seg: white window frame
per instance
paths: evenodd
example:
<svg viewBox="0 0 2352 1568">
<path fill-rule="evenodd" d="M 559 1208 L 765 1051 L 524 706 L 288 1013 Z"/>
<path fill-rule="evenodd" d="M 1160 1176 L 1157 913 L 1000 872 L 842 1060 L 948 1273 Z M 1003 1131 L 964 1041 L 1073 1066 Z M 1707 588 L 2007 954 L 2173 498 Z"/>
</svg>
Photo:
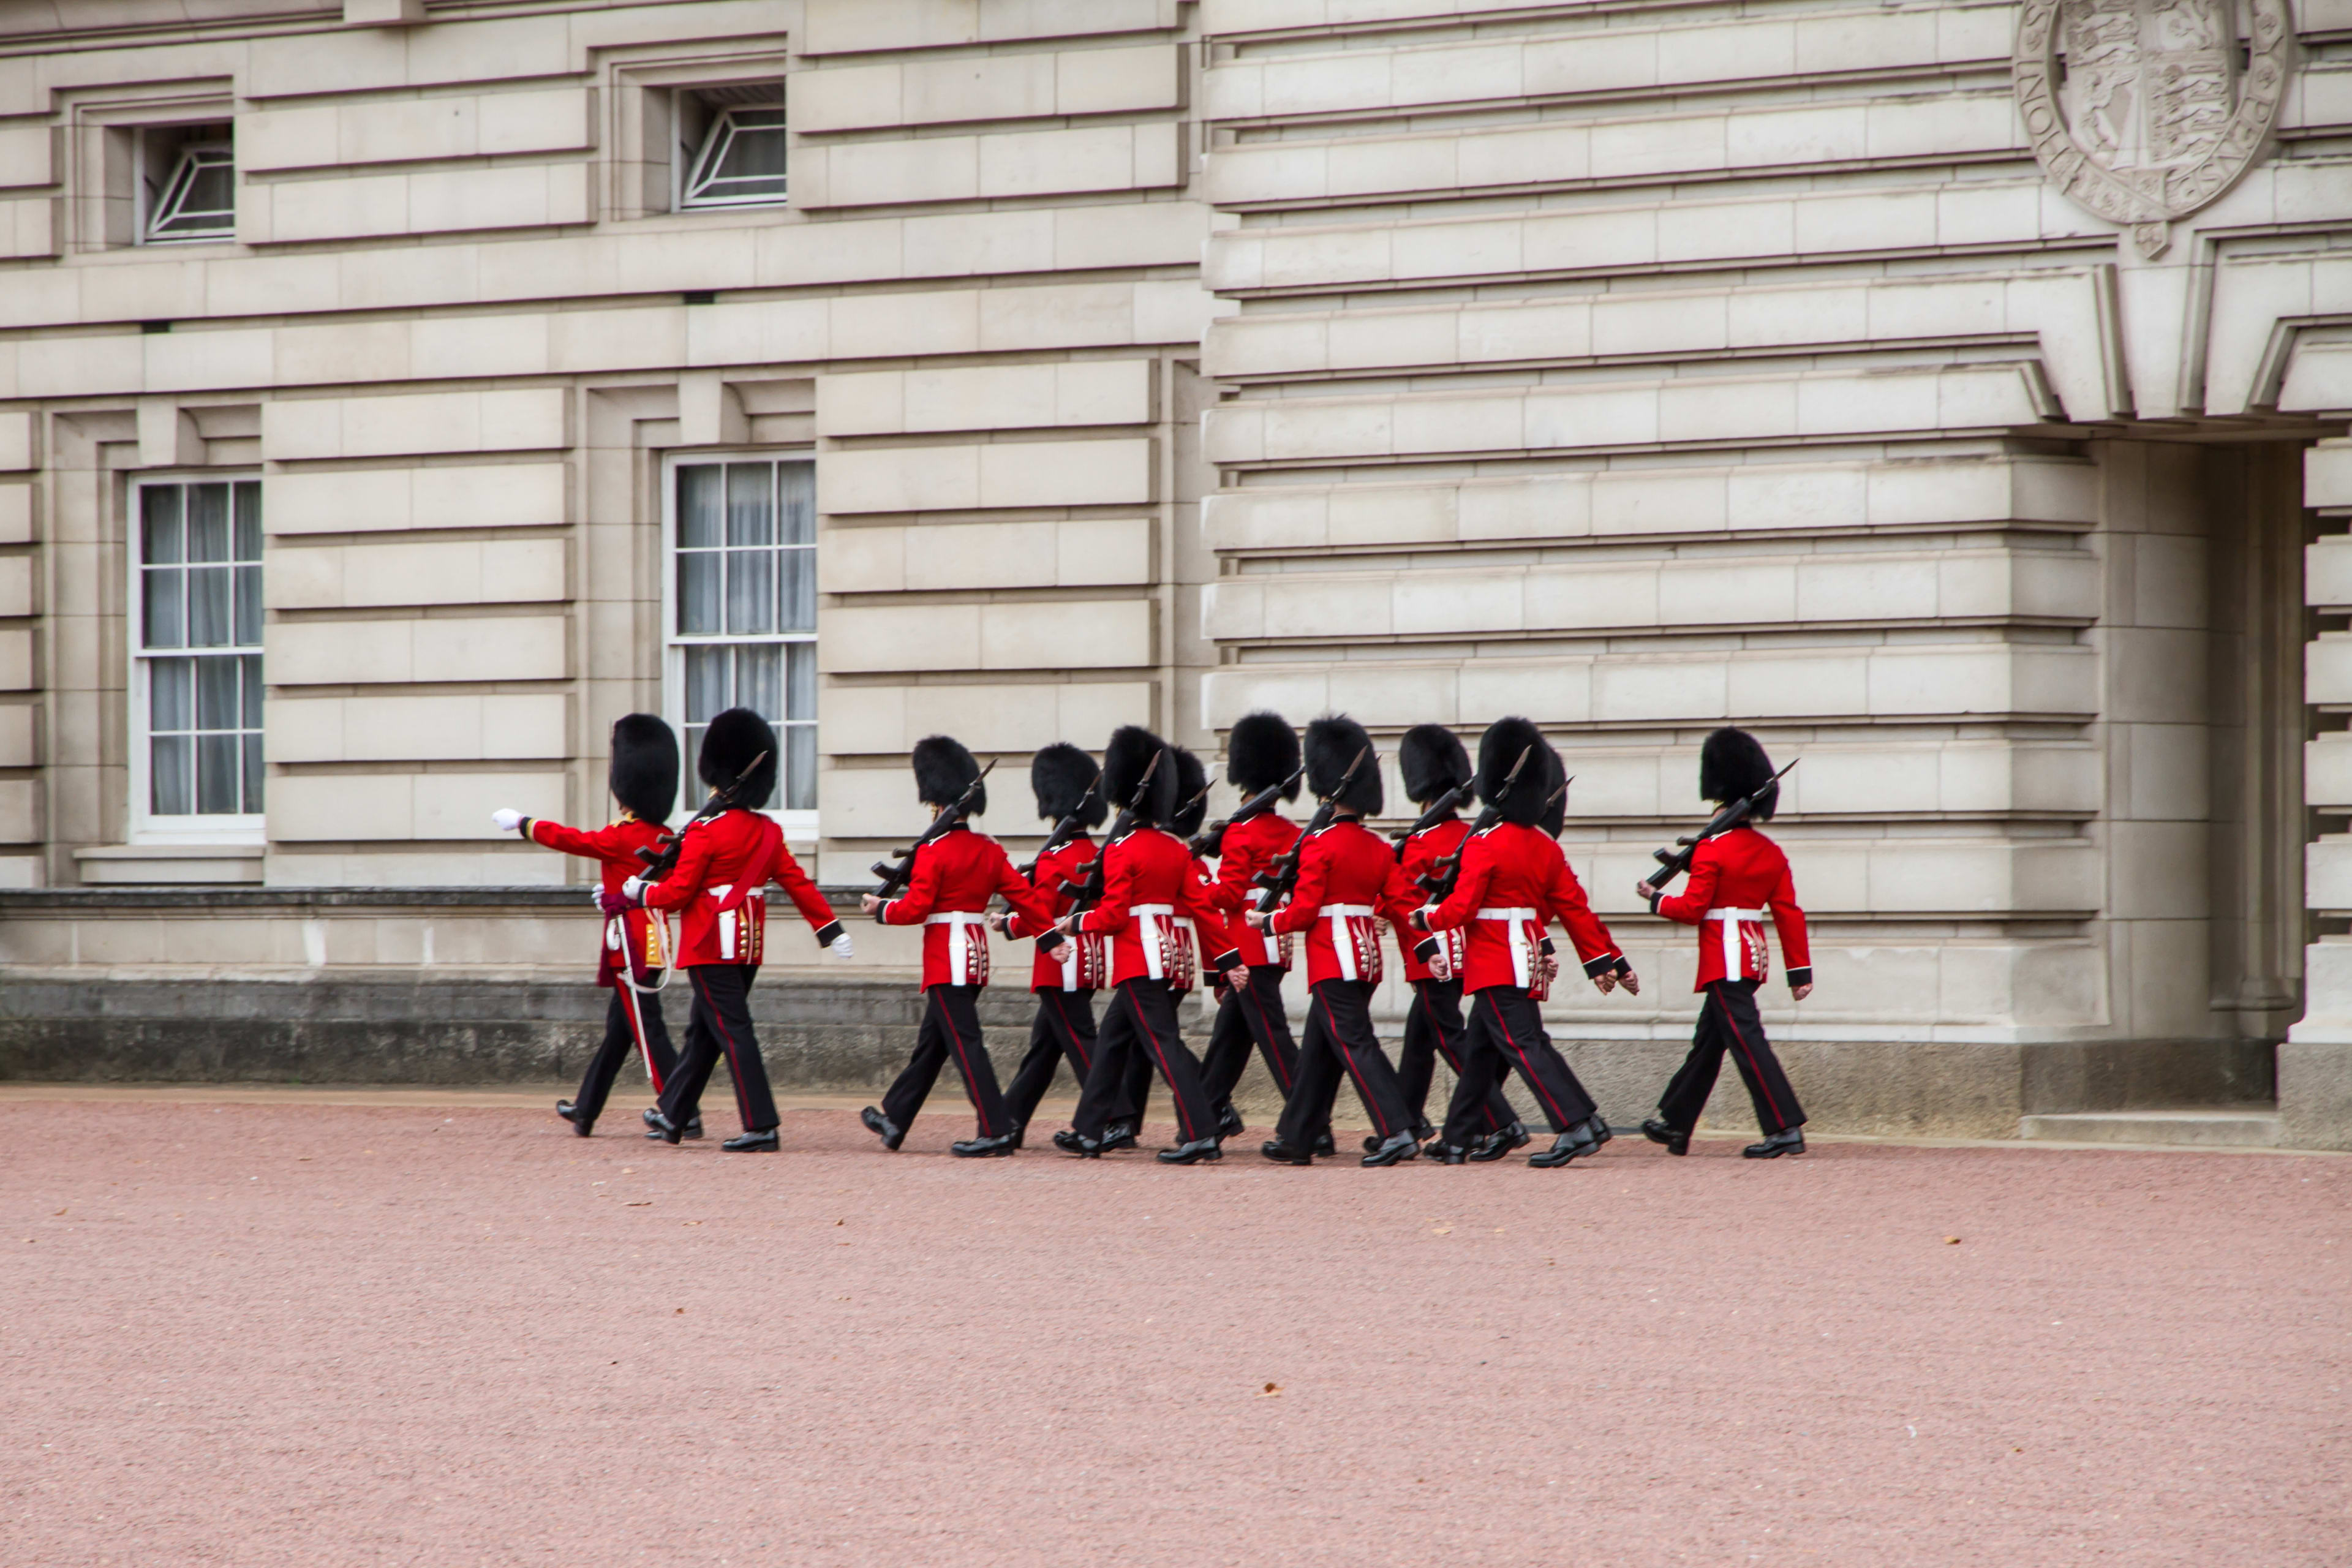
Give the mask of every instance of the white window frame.
<svg viewBox="0 0 2352 1568">
<path fill-rule="evenodd" d="M 167 125 L 138 128 L 133 175 L 135 200 L 134 243 L 140 246 L 163 246 L 232 243 L 236 236 L 235 195 L 225 228 L 191 234 L 158 235 L 152 231 L 158 217 L 147 192 L 147 138 L 151 133 L 182 129 Z M 236 166 L 233 140 L 184 143 L 177 150 L 173 166 L 160 184 L 159 197 L 168 197 L 183 167 L 198 153 L 218 153 L 227 155 L 233 190 Z"/>
<path fill-rule="evenodd" d="M 688 151 L 677 137 L 676 127 L 683 117 L 677 100 L 688 94 L 725 89 L 683 87 L 672 89 L 672 211 L 681 213 L 754 207 L 789 207 L 789 163 L 783 193 L 694 197 L 692 194 L 695 178 L 715 152 L 715 141 L 723 124 L 741 110 L 785 111 L 780 83 L 774 89 L 779 95 L 774 100 L 715 105 L 709 125 L 704 131 L 701 144 Z M 789 125 L 777 128 L 789 132 Z"/>
<path fill-rule="evenodd" d="M 661 468 L 661 535 L 660 558 L 663 661 L 663 713 L 685 746 L 688 725 L 685 686 L 686 649 L 692 645 L 803 644 L 815 647 L 819 631 L 707 637 L 682 637 L 677 630 L 677 471 L 680 468 L 740 462 L 770 464 L 805 463 L 814 468 L 816 455 L 807 447 L 666 454 Z M 781 824 L 789 841 L 808 842 L 820 837 L 819 810 L 775 807 L 763 813 Z M 697 771 L 697 759 L 689 748 L 681 760 L 681 810 L 686 816 L 699 808 L 708 793 Z M 817 772 L 823 773 L 823 728 L 817 725 Z M 784 758 L 779 757 L 779 795 L 783 793 Z M 821 628 L 823 613 L 821 591 L 816 618 Z M 781 745 L 782 721 L 776 721 Z"/>
<path fill-rule="evenodd" d="M 128 486 L 124 554 L 127 564 L 125 643 L 128 651 L 127 710 L 130 795 L 126 843 L 144 845 L 266 844 L 266 813 L 159 816 L 152 810 L 151 658 L 185 657 L 184 650 L 151 650 L 143 647 L 143 492 L 150 488 L 210 483 L 263 482 L 263 476 L 257 468 L 160 472 L 138 474 Z M 266 595 L 267 522 L 263 541 Z M 263 655 L 262 644 L 255 644 L 249 651 Z M 265 663 L 265 715 L 268 705 Z"/>
</svg>

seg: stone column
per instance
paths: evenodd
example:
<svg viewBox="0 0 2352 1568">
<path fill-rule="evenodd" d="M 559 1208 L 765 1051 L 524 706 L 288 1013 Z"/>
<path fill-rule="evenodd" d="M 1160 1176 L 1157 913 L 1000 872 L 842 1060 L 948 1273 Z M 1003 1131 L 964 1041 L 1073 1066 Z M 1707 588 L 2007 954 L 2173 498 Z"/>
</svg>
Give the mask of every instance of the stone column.
<svg viewBox="0 0 2352 1568">
<path fill-rule="evenodd" d="M 2305 903 L 2318 918 L 2319 934 L 2306 951 L 2305 1011 L 2277 1052 L 2278 1092 L 2284 1142 L 2291 1146 L 2352 1149 L 2352 934 L 2335 929 L 2352 920 L 2352 838 L 2343 816 L 2352 811 L 2352 734 L 2336 717 L 2352 710 L 2352 634 L 2337 617 L 2352 615 L 2352 438 L 2320 441 L 2305 454 L 2305 504 L 2321 515 L 2322 534 L 2305 549 L 2305 602 L 2322 616 L 2322 628 L 2306 647 L 2305 700 L 2319 711 L 2315 735 L 2305 746 L 2305 805 L 2322 819 L 2306 858 Z"/>
</svg>

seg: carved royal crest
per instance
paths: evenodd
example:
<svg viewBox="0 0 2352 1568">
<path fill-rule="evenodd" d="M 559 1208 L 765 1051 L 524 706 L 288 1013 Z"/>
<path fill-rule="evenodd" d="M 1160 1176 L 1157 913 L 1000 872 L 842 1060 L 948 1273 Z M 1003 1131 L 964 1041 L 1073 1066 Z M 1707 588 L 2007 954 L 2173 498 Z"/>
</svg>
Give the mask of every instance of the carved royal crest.
<svg viewBox="0 0 2352 1568">
<path fill-rule="evenodd" d="M 2024 0 L 2016 38 L 2012 79 L 2023 121 L 2040 163 L 2068 197 L 2099 216 L 2131 226 L 2137 248 L 2152 259 L 2169 244 L 2169 223 L 2211 203 L 2244 172 L 2270 137 L 2285 85 L 2292 28 L 2286 0 Z"/>
</svg>

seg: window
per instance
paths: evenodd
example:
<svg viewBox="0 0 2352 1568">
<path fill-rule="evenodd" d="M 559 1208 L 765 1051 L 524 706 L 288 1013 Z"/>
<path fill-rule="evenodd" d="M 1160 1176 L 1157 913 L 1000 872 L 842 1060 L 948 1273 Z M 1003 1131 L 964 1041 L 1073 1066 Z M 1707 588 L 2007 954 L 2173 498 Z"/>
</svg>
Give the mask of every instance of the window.
<svg viewBox="0 0 2352 1568">
<path fill-rule="evenodd" d="M 786 200 L 786 118 L 780 86 L 771 85 L 677 90 L 675 118 L 678 135 L 678 167 L 683 171 L 676 204 L 682 209 L 781 204 Z"/>
<path fill-rule="evenodd" d="M 689 774 L 709 720 L 730 706 L 751 707 L 776 726 L 782 750 L 777 795 L 760 805 L 790 813 L 814 813 L 817 805 L 815 509 L 813 464 L 804 458 L 681 462 L 674 468 L 670 637 L 674 710 L 681 717 Z"/>
<path fill-rule="evenodd" d="M 261 486 L 249 480 L 149 481 L 137 486 L 133 710 L 144 739 L 135 747 L 134 782 L 149 829 L 173 831 L 259 830 L 263 804 Z"/>
<path fill-rule="evenodd" d="M 234 238 L 235 229 L 235 174 L 230 125 L 224 123 L 194 126 L 147 128 L 139 133 L 143 221 L 140 236 L 142 243 L 158 244 Z"/>
</svg>

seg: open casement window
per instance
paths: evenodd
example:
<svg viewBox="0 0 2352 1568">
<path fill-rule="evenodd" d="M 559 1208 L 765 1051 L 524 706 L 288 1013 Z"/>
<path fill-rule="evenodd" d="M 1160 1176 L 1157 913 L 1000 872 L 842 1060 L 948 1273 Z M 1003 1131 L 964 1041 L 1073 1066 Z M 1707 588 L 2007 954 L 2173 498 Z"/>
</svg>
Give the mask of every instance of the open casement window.
<svg viewBox="0 0 2352 1568">
<path fill-rule="evenodd" d="M 227 125 L 152 129 L 142 132 L 142 172 L 144 219 L 140 239 L 153 244 L 232 239 L 235 235 L 235 167 Z"/>
<path fill-rule="evenodd" d="M 259 839 L 264 802 L 261 521 L 259 480 L 146 481 L 136 486 L 132 714 L 135 825 L 149 837 Z"/>
<path fill-rule="evenodd" d="M 806 459 L 749 458 L 678 462 L 672 468 L 668 637 L 672 710 L 683 735 L 689 805 L 698 803 L 701 788 L 693 781 L 703 732 L 711 718 L 730 707 L 751 707 L 776 727 L 782 749 L 776 794 L 761 807 L 782 814 L 787 828 L 814 833 L 817 788 L 816 545 L 814 464 Z"/>
<path fill-rule="evenodd" d="M 786 116 L 780 85 L 767 85 L 678 90 L 676 110 L 681 171 L 677 205 L 682 209 L 783 204 L 786 200 Z"/>
</svg>

